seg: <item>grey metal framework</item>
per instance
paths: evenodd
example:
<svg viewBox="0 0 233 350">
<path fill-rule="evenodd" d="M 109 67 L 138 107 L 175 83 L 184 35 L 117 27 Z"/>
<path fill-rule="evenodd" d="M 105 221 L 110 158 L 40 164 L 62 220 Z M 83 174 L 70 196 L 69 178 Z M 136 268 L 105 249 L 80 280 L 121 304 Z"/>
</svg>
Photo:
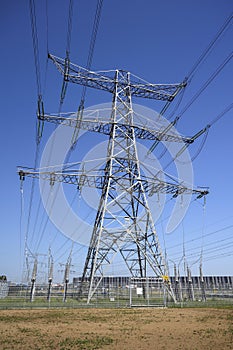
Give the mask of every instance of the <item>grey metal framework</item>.
<svg viewBox="0 0 233 350">
<path fill-rule="evenodd" d="M 72 127 L 78 127 L 83 130 L 86 130 L 92 132 L 98 132 L 110 136 L 113 125 L 113 120 L 102 120 L 98 118 L 94 119 L 90 117 L 84 117 L 80 120 L 76 119 L 79 117 L 79 112 L 62 115 L 63 114 L 56 115 L 42 114 L 38 115 L 38 119 L 42 121 L 46 121 L 57 124 L 60 124 Z M 178 142 L 183 142 L 189 144 L 193 142 L 193 138 L 189 137 L 183 137 L 179 135 L 170 133 L 164 133 L 164 130 L 151 129 L 150 127 L 132 124 L 128 125 L 124 123 L 119 122 L 118 125 L 119 129 L 116 130 L 116 133 L 121 133 L 122 130 L 126 133 L 130 131 L 130 129 L 134 129 L 135 138 L 147 140 L 163 141 Z"/>
<path fill-rule="evenodd" d="M 81 119 L 71 117 L 44 115 L 39 114 L 38 119 L 60 124 L 61 123 L 94 132 L 100 132 L 109 135 L 107 150 L 106 161 L 103 168 L 87 174 L 84 170 L 76 170 L 70 173 L 65 170 L 60 172 L 46 171 L 36 171 L 32 169 L 22 168 L 18 170 L 21 180 L 28 176 L 49 180 L 51 185 L 56 181 L 75 184 L 80 187 L 87 186 L 98 188 L 101 193 L 89 247 L 85 262 L 81 282 L 88 281 L 88 294 L 87 303 L 90 302 L 107 272 L 107 268 L 117 255 L 121 256 L 127 267 L 132 277 L 145 278 L 152 270 L 156 277 L 162 278 L 165 287 L 175 302 L 176 298 L 168 276 L 168 271 L 150 210 L 147 196 L 157 192 L 170 193 L 175 197 L 183 193 L 192 193 L 200 197 L 208 193 L 206 189 L 198 190 L 187 188 L 181 184 L 162 181 L 157 177 L 146 177 L 141 171 L 138 155 L 136 139 L 140 138 L 152 140 L 165 140 L 190 143 L 190 139 L 180 137 L 144 127 L 140 127 L 134 123 L 134 118 L 132 102 L 132 96 L 141 97 L 166 101 L 171 101 L 186 84 L 151 84 L 133 76 L 128 72 L 118 70 L 107 72 L 93 72 L 89 71 L 49 54 L 49 56 L 63 75 L 65 81 L 79 84 L 107 91 L 113 95 L 110 121 L 106 122 L 85 118 Z M 82 283 L 78 294 L 82 297 Z"/>
<path fill-rule="evenodd" d="M 116 70 L 95 72 L 87 70 L 84 68 L 77 65 L 71 63 L 69 60 L 60 58 L 53 55 L 49 54 L 49 58 L 53 61 L 57 68 L 62 74 L 64 78 L 64 81 L 83 85 L 89 87 L 107 91 L 115 95 L 116 88 L 116 84 L 123 90 L 127 89 L 130 93 L 131 96 L 135 96 L 140 97 L 165 101 L 172 101 L 182 88 L 186 86 L 187 82 L 183 82 L 178 84 L 152 84 L 145 81 L 131 74 L 131 79 L 129 80 L 124 79 L 120 78 L 119 73 L 118 69 L 116 74 Z M 130 74 L 121 70 L 121 76 L 125 75 Z M 120 79 L 117 81 L 118 77 Z"/>
<path fill-rule="evenodd" d="M 106 180 L 105 181 L 106 174 L 100 174 L 100 172 L 105 172 L 105 169 L 92 170 L 91 172 L 87 173 L 83 169 L 72 170 L 72 173 L 64 169 L 63 171 L 43 171 L 35 170 L 32 168 L 19 167 L 18 172 L 21 180 L 24 180 L 25 176 L 49 181 L 52 186 L 55 182 L 59 182 L 76 185 L 80 189 L 84 186 L 95 188 L 102 190 Z M 155 176 L 153 177 L 142 175 L 137 179 L 138 185 L 139 183 L 144 187 L 144 192 L 151 196 L 155 193 L 164 193 L 173 195 L 175 197 L 182 194 L 193 194 L 200 198 L 203 196 L 208 194 L 208 190 L 203 189 L 201 190 L 187 187 L 178 183 L 166 182 Z M 122 175 L 118 173 L 114 174 L 115 181 L 119 184 L 122 178 Z M 122 167 L 124 167 L 125 161 L 124 159 L 121 159 Z"/>
</svg>

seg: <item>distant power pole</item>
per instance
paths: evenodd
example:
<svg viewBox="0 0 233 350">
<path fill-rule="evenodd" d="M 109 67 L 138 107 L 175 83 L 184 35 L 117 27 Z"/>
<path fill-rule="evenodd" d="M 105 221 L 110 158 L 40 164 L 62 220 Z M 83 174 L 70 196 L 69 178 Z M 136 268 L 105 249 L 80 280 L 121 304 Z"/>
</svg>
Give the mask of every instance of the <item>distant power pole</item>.
<svg viewBox="0 0 233 350">
<path fill-rule="evenodd" d="M 33 302 L 34 300 L 35 290 L 35 286 L 37 274 L 37 268 L 38 262 L 37 257 L 35 257 L 34 262 L 32 274 L 31 281 L 31 285 L 30 298 L 30 302 Z"/>
<path fill-rule="evenodd" d="M 53 258 L 51 254 L 51 250 L 49 248 L 49 252 L 48 267 L 48 286 L 47 301 L 50 302 L 51 294 L 52 283 L 53 277 L 53 267 L 54 263 L 53 262 Z"/>
</svg>

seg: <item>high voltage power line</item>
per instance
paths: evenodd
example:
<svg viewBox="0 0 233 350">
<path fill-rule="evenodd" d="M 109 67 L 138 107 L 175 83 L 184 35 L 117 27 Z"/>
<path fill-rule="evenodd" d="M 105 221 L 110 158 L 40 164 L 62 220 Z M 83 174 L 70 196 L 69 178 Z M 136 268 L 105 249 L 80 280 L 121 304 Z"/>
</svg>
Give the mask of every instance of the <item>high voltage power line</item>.
<svg viewBox="0 0 233 350">
<path fill-rule="evenodd" d="M 36 13 L 34 0 L 30 0 L 29 2 L 31 19 L 33 44 L 35 63 L 36 72 L 36 76 L 38 95 L 38 105 L 40 109 L 44 106 L 42 104 L 41 85 L 41 79 L 39 57 L 39 51 L 38 36 L 36 20 Z M 93 26 L 92 33 L 88 55 L 87 63 L 87 67 L 91 68 L 90 67 L 93 58 L 96 39 L 99 25 L 101 12 L 102 8 L 103 0 L 98 0 L 97 3 L 95 16 Z M 67 33 L 66 53 L 67 59 L 67 63 L 69 60 L 71 45 L 72 29 L 73 19 L 73 1 L 71 0 L 69 2 Z M 31 213 L 34 194 L 34 190 L 35 184 L 33 179 L 29 208 L 29 212 L 27 230 L 27 236 L 28 236 L 31 217 Z M 39 247 L 46 229 L 49 218 L 47 216 L 42 232 L 39 236 L 36 252 Z M 38 219 L 39 212 L 41 204 L 41 199 L 38 206 L 37 214 L 33 231 L 33 235 L 31 238 L 31 244 L 33 240 L 36 227 L 35 226 Z M 46 1 L 47 32 L 47 51 L 48 49 L 48 29 L 49 25 L 48 12 L 48 5 Z M 64 85 L 62 88 L 60 106 L 59 111 L 65 97 L 66 89 Z M 35 170 L 37 167 L 39 150 L 39 146 L 37 145 L 35 165 Z M 82 98 L 83 102 L 86 94 L 86 87 L 83 88 Z M 43 114 L 42 109 L 39 113 Z M 38 235 L 41 230 L 39 227 Z M 45 217 L 45 211 L 42 217 Z M 42 134 L 38 137 L 41 138 Z M 42 224 L 42 220 L 40 226 L 40 228 Z M 39 142 L 36 143 L 39 144 Z"/>
</svg>

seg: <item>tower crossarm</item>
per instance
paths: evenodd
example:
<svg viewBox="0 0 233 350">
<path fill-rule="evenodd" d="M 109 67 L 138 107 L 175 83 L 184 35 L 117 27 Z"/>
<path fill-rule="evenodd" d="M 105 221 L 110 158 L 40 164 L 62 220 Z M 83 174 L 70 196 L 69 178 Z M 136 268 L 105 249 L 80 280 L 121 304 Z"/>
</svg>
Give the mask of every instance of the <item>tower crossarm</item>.
<svg viewBox="0 0 233 350">
<path fill-rule="evenodd" d="M 105 176 L 97 173 L 98 172 L 86 173 L 81 170 L 73 170 L 73 172 L 59 171 L 36 171 L 32 169 L 28 168 L 22 168 L 22 167 L 18 169 L 18 173 L 22 182 L 26 176 L 43 180 L 49 181 L 52 186 L 55 182 L 71 184 L 76 185 L 80 189 L 84 186 L 100 189 L 102 189 L 104 184 Z M 193 194 L 200 198 L 208 194 L 209 192 L 207 188 L 196 189 L 190 188 L 181 184 L 177 183 L 167 182 L 160 179 L 156 177 L 147 177 L 141 176 L 141 178 L 136 180 L 133 186 L 136 187 L 140 182 L 143 186 L 146 193 L 151 196 L 155 193 L 162 193 L 171 194 L 175 199 L 178 195 L 187 194 Z M 115 183 L 120 182 L 121 178 L 119 174 L 119 180 L 115 174 L 114 179 Z M 129 190 L 129 184 L 125 183 L 126 192 L 128 187 Z"/>
<path fill-rule="evenodd" d="M 98 132 L 109 136 L 111 132 L 114 123 L 110 120 L 93 119 L 93 118 L 84 117 L 79 121 L 77 121 L 77 113 L 73 114 L 59 115 L 60 116 L 47 114 L 37 116 L 39 120 L 45 121 L 56 124 L 63 124 L 63 125 L 76 128 L 77 127 L 83 130 L 86 130 L 92 132 Z M 181 136 L 176 133 L 164 133 L 163 130 L 158 129 L 158 130 L 152 128 L 145 125 L 129 125 L 117 122 L 118 127 L 117 132 L 119 133 L 126 134 L 131 131 L 132 127 L 134 129 L 135 137 L 139 139 L 152 140 L 162 141 L 177 142 L 183 142 L 187 144 L 191 143 L 192 139 L 188 137 Z"/>
<path fill-rule="evenodd" d="M 120 70 L 101 71 L 95 72 L 91 71 L 67 61 L 67 60 L 57 57 L 49 53 L 49 57 L 63 76 L 65 81 L 74 83 L 101 90 L 107 91 L 113 94 L 115 87 L 116 83 L 123 89 L 130 87 L 130 92 L 132 96 L 134 96 L 165 101 L 172 101 L 179 91 L 186 86 L 186 82 L 171 84 L 155 84 L 149 83 L 131 74 L 131 79 L 129 84 L 123 78 L 121 81 L 120 74 L 117 75 L 119 79 L 117 82 L 116 81 L 116 71 L 121 72 Z"/>
</svg>

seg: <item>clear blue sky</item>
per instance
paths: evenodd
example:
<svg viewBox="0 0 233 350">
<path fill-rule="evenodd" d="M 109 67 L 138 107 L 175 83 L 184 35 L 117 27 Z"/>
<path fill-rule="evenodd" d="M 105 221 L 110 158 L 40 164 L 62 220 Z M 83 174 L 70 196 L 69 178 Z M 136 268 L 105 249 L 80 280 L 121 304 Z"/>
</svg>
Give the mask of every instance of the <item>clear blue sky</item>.
<svg viewBox="0 0 233 350">
<path fill-rule="evenodd" d="M 193 65 L 233 10 L 233 5 L 229 0 L 165 1 L 149 0 L 109 1 L 105 0 L 93 59 L 92 70 L 101 70 L 119 68 L 128 70 L 150 82 L 169 83 L 182 81 Z M 29 11 L 29 1 L 24 0 L 20 1 L 1 1 L 0 25 L 1 45 L 1 170 L 1 227 L 0 274 L 6 274 L 9 280 L 20 281 L 23 258 L 24 232 L 20 233 L 20 184 L 16 171 L 16 165 L 33 166 L 35 154 L 36 116 L 37 93 Z M 193 163 L 196 186 L 210 186 L 210 193 L 207 198 L 204 236 L 204 273 L 208 275 L 215 274 L 233 275 L 233 187 L 232 140 L 233 120 L 232 110 L 211 128 L 203 150 Z M 183 116 L 177 128 L 182 134 L 193 135 L 205 126 L 232 102 L 232 87 L 233 68 L 231 60 Z M 194 202 L 184 220 L 183 227 L 179 227 L 174 234 L 161 236 L 162 226 L 159 222 L 156 229 L 160 232 L 161 244 L 166 246 L 170 258 L 178 262 L 182 256 L 183 228 L 188 263 L 193 266 L 194 275 L 198 270 L 198 263 L 194 263 L 199 257 L 201 248 L 202 206 Z M 46 29 L 45 0 L 35 1 L 36 9 L 41 69 L 45 107 L 48 112 L 57 111 L 62 79 L 49 61 L 46 76 Z M 74 1 L 74 18 L 71 45 L 71 60 L 85 67 L 86 63 L 96 1 Z M 195 75 L 182 100 L 180 111 L 209 77 L 232 51 L 232 26 L 221 39 Z M 67 27 L 68 1 L 48 0 L 48 44 L 50 52 L 61 57 L 65 56 Z M 62 235 L 58 234 L 53 247 L 58 270 L 58 262 L 65 263 L 71 246 Z M 75 111 L 80 101 L 81 88 L 77 87 L 73 90 L 69 87 L 63 111 Z M 110 101 L 108 94 L 87 91 L 86 106 Z M 55 235 L 56 229 L 49 223 L 43 235 L 40 253 L 46 254 L 48 247 L 48 235 Z M 27 219 L 31 180 L 27 178 L 25 186 L 25 198 L 24 227 Z M 85 255 L 81 248 L 73 257 L 74 268 L 79 275 L 82 264 L 81 257 Z M 50 125 L 45 125 L 44 143 L 53 129 Z M 190 148 L 191 156 L 195 154 L 199 145 L 200 140 Z M 156 103 L 149 102 L 148 106 L 156 109 Z M 37 187 L 35 201 L 39 200 Z M 141 99 L 138 103 L 145 103 Z"/>
</svg>

